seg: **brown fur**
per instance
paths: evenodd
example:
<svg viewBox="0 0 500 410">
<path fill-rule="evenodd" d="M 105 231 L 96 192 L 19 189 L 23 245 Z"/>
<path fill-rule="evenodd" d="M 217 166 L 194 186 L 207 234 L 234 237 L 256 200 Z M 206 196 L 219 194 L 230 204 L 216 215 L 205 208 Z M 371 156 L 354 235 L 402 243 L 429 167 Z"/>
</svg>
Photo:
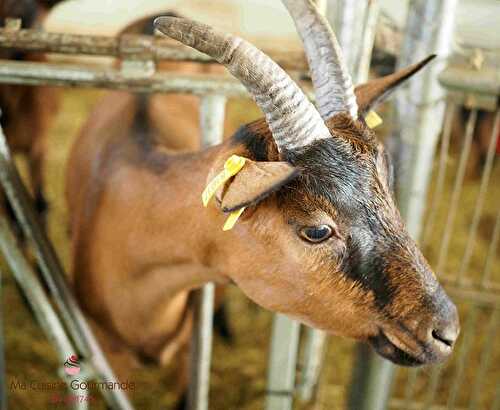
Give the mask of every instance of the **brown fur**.
<svg viewBox="0 0 500 410">
<path fill-rule="evenodd" d="M 155 359 L 163 364 L 186 348 L 191 330 L 188 302 L 188 292 L 210 281 L 220 284 L 234 282 L 255 302 L 268 309 L 287 314 L 319 329 L 362 340 L 371 340 L 380 353 L 403 364 L 419 364 L 441 360 L 445 355 L 429 341 L 431 327 L 440 320 L 448 320 L 457 328 L 456 310 L 439 286 L 422 256 L 404 228 L 392 197 L 383 147 L 362 120 L 354 122 L 342 114 L 328 121 L 332 138 L 313 145 L 300 152 L 278 153 L 267 125 L 261 120 L 243 128 L 234 138 L 218 146 L 195 153 L 173 154 L 161 131 L 142 136 L 144 129 L 133 128 L 138 109 L 136 97 L 117 92 L 96 110 L 73 149 L 68 168 L 67 190 L 71 219 L 75 291 L 84 309 L 98 324 L 135 355 Z M 250 205 L 232 231 L 221 231 L 227 215 L 223 208 L 224 194 L 205 209 L 201 205 L 201 193 L 210 177 L 221 171 L 225 160 L 233 153 L 257 162 L 282 160 L 288 162 L 287 169 L 281 176 L 251 173 L 233 179 L 227 184 L 242 184 L 246 189 L 238 189 L 238 207 Z M 319 244 L 306 243 L 297 233 L 300 227 L 330 225 L 334 233 L 331 238 Z M 361 91 L 373 88 L 359 88 L 357 97 L 369 108 L 381 95 L 372 92 L 368 97 Z M 402 77 L 396 75 L 378 91 L 385 96 Z M 364 244 L 362 235 L 372 235 L 373 241 Z M 171 125 L 178 131 L 179 118 L 172 118 Z M 354 192 L 346 196 L 341 190 Z"/>
</svg>

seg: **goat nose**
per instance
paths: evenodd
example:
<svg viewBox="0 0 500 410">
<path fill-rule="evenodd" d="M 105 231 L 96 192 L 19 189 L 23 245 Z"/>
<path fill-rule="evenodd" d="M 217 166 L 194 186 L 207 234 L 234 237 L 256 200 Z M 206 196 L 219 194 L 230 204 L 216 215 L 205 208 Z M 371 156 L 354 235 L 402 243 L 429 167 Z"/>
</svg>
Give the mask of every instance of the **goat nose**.
<svg viewBox="0 0 500 410">
<path fill-rule="evenodd" d="M 449 347 L 453 347 L 457 338 L 458 338 L 459 330 L 455 323 L 451 323 L 446 325 L 442 327 L 437 327 L 431 330 L 431 336 L 435 343 L 441 343 Z"/>
<path fill-rule="evenodd" d="M 460 330 L 458 315 L 457 310 L 453 304 L 452 307 L 448 308 L 446 314 L 439 319 L 441 320 L 434 321 L 427 331 L 427 342 L 429 346 L 434 352 L 438 359 L 443 359 L 450 355 L 452 351 L 459 334 Z"/>
</svg>

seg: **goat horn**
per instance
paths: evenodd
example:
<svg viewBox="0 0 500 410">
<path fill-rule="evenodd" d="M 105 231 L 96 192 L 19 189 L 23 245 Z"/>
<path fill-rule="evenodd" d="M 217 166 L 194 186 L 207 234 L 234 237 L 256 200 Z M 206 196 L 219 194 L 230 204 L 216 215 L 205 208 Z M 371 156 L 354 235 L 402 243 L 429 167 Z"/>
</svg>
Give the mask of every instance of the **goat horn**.
<svg viewBox="0 0 500 410">
<path fill-rule="evenodd" d="M 263 111 L 279 151 L 286 150 L 290 151 L 310 144 L 314 141 L 332 137 L 316 109 L 298 86 L 273 60 L 255 47 L 241 38 L 227 34 L 218 33 L 208 26 L 188 19 L 171 17 L 158 17 L 153 24 L 162 33 L 208 55 L 228 68 L 232 75 L 242 82 L 253 97 L 259 107 Z"/>
<path fill-rule="evenodd" d="M 351 78 L 346 66 L 339 43 L 326 18 L 322 16 L 312 0 L 282 0 L 293 19 L 303 42 L 308 60 L 315 89 L 317 106 L 320 113 L 325 121 L 340 112 L 349 112 L 353 120 L 358 118 L 358 108 Z"/>
</svg>

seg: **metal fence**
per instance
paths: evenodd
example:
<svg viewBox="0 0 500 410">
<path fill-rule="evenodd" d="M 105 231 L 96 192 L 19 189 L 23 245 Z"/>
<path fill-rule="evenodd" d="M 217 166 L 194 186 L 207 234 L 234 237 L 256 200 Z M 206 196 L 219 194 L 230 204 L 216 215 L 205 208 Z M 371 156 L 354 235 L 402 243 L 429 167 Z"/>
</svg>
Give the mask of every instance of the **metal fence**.
<svg viewBox="0 0 500 410">
<path fill-rule="evenodd" d="M 497 107 L 499 88 L 497 75 L 473 72 L 465 80 L 459 64 L 442 73 L 441 82 L 455 93 L 450 97 L 439 142 L 437 160 L 433 160 L 438 135 L 426 154 L 429 172 L 435 164 L 430 184 L 431 194 L 424 223 L 416 222 L 418 230 L 423 226 L 421 243 L 452 296 L 459 302 L 464 332 L 453 359 L 448 365 L 434 368 L 430 371 L 398 370 L 391 388 L 393 368 L 376 363 L 363 378 L 365 401 L 355 409 L 383 407 L 390 396 L 389 407 L 401 409 L 452 408 L 500 408 L 500 390 L 491 365 L 500 354 L 495 338 L 499 317 L 500 274 L 498 265 L 498 248 L 500 236 L 500 192 L 490 189 L 500 177 L 494 163 L 499 129 L 499 113 Z M 246 95 L 244 88 L 230 77 L 204 75 L 190 76 L 157 72 L 154 64 L 162 59 L 207 62 L 205 56 L 164 39 L 133 35 L 118 39 L 93 36 L 79 36 L 20 30 L 18 21 L 11 21 L 0 33 L 0 46 L 46 52 L 111 56 L 121 58 L 120 68 L 107 68 L 7 61 L 0 61 L 0 83 L 124 89 L 131 91 L 191 93 L 201 96 L 202 143 L 204 147 L 218 143 L 222 137 L 225 97 Z M 33 209 L 12 160 L 6 143 L 0 134 L 0 179 L 26 235 L 30 239 L 50 295 L 56 304 L 54 309 L 33 270 L 15 244 L 7 220 L 0 218 L 0 248 L 32 306 L 38 321 L 64 357 L 77 352 L 84 360 L 83 368 L 90 378 L 112 380 L 114 376 L 65 283 L 65 275 L 49 242 L 37 223 Z M 273 330 L 267 408 L 271 410 L 291 408 L 295 390 L 296 359 L 299 341 L 299 325 L 278 315 Z M 194 355 L 189 400 L 191 409 L 208 409 L 208 385 L 210 365 L 213 298 L 213 284 L 199 290 L 193 348 Z M 324 340 L 322 333 L 308 331 L 305 343 L 305 358 L 298 391 L 305 400 L 311 398 L 319 377 Z M 480 182 L 467 184 L 467 171 L 475 141 L 474 133 L 479 117 L 478 108 L 496 110 L 487 150 L 483 153 Z M 307 70 L 304 56 L 273 50 L 264 50 L 286 69 L 301 72 Z M 471 108 L 463 134 L 453 135 L 453 124 L 461 118 L 456 106 L 465 103 Z M 111 394 L 104 398 L 111 408 L 120 409 L 132 408 L 127 398 L 119 394 Z M 364 37 L 366 44 L 373 43 L 370 32 L 373 27 L 373 15 L 366 11 Z M 366 74 L 366 47 L 357 52 L 363 62 L 355 69 L 361 80 Z M 459 222 L 468 224 L 465 240 L 456 234 Z M 426 10 L 433 2 L 420 0 L 421 11 L 443 13 L 443 9 Z M 426 180 L 416 202 L 426 198 Z M 438 98 L 426 102 L 435 110 Z M 474 200 L 463 200 L 465 189 Z M 472 387 L 466 395 L 463 387 L 467 384 Z M 422 101 L 416 101 L 415 106 L 422 108 Z M 421 125 L 417 116 L 415 126 Z"/>
</svg>

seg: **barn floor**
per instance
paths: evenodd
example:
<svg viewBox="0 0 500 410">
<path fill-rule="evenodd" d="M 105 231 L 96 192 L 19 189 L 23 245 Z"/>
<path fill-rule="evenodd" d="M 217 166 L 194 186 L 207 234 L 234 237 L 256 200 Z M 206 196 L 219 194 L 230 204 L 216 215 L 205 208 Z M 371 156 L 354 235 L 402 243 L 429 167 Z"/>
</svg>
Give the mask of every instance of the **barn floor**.
<svg viewBox="0 0 500 410">
<path fill-rule="evenodd" d="M 222 410 L 236 409 L 246 410 L 263 409 L 265 394 L 267 351 L 272 315 L 249 302 L 234 286 L 229 291 L 228 302 L 231 322 L 235 335 L 234 343 L 230 346 L 219 339 L 215 340 L 211 379 L 211 409 Z M 7 368 L 7 386 L 10 408 L 18 410 L 55 408 L 52 400 L 55 393 L 65 395 L 66 391 L 36 391 L 29 386 L 24 390 L 12 385 L 17 381 L 44 383 L 57 381 L 57 369 L 60 364 L 52 347 L 36 324 L 21 298 L 10 273 L 3 269 L 2 290 Z M 47 191 L 51 207 L 49 226 L 50 234 L 64 263 L 68 263 L 67 213 L 64 201 L 64 184 L 65 162 L 69 148 L 85 118 L 101 92 L 89 90 L 69 90 L 63 92 L 62 108 L 54 127 L 49 149 L 46 173 Z M 354 343 L 338 338 L 330 338 L 323 382 L 319 390 L 320 406 L 314 408 L 339 409 L 343 407 L 352 365 L 351 358 Z M 172 390 L 176 379 L 172 369 L 160 369 L 153 367 L 145 367 L 134 372 L 133 379 L 137 387 L 130 396 L 138 409 L 159 409 L 172 408 L 176 398 Z M 500 164 L 496 165 L 492 179 L 493 183 L 487 201 L 470 272 L 478 272 L 483 262 L 496 210 L 494 198 L 500 197 Z M 477 179 L 467 178 L 464 188 L 462 214 L 456 224 L 453 239 L 453 245 L 464 246 L 478 187 Z M 466 406 L 468 388 L 473 383 L 484 334 L 480 333 L 473 345 L 464 367 L 464 381 L 457 407 Z M 500 349 L 496 349 L 483 385 L 484 400 L 491 402 L 495 386 L 494 381 L 498 379 L 500 368 Z M 445 380 L 438 386 L 439 403 L 444 405 L 450 386 L 450 379 L 458 363 L 453 362 L 444 369 Z M 228 116 L 236 123 L 241 123 L 249 119 L 241 108 L 241 103 L 230 104 Z M 394 393 L 399 397 L 404 396 L 407 371 L 399 371 Z M 426 381 L 430 371 L 426 369 L 418 380 L 415 397 L 425 394 Z M 435 243 L 439 241 L 447 210 L 444 206 L 439 212 L 438 221 L 442 221 L 435 233 Z M 450 255 L 449 268 L 454 268 L 460 264 L 461 253 Z M 478 323 L 485 323 L 492 310 L 484 309 L 479 311 Z M 93 393 L 98 403 L 90 408 L 105 408 L 97 393 Z M 298 409 L 313 408 L 299 404 Z M 449 167 L 454 167 L 452 155 Z M 433 256 L 433 246 L 427 250 Z M 256 117 L 255 109 L 249 117 Z M 445 192 L 445 199 L 449 197 L 449 192 Z M 446 190 L 452 185 L 450 180 Z M 464 305 L 463 312 L 469 307 Z"/>
</svg>

